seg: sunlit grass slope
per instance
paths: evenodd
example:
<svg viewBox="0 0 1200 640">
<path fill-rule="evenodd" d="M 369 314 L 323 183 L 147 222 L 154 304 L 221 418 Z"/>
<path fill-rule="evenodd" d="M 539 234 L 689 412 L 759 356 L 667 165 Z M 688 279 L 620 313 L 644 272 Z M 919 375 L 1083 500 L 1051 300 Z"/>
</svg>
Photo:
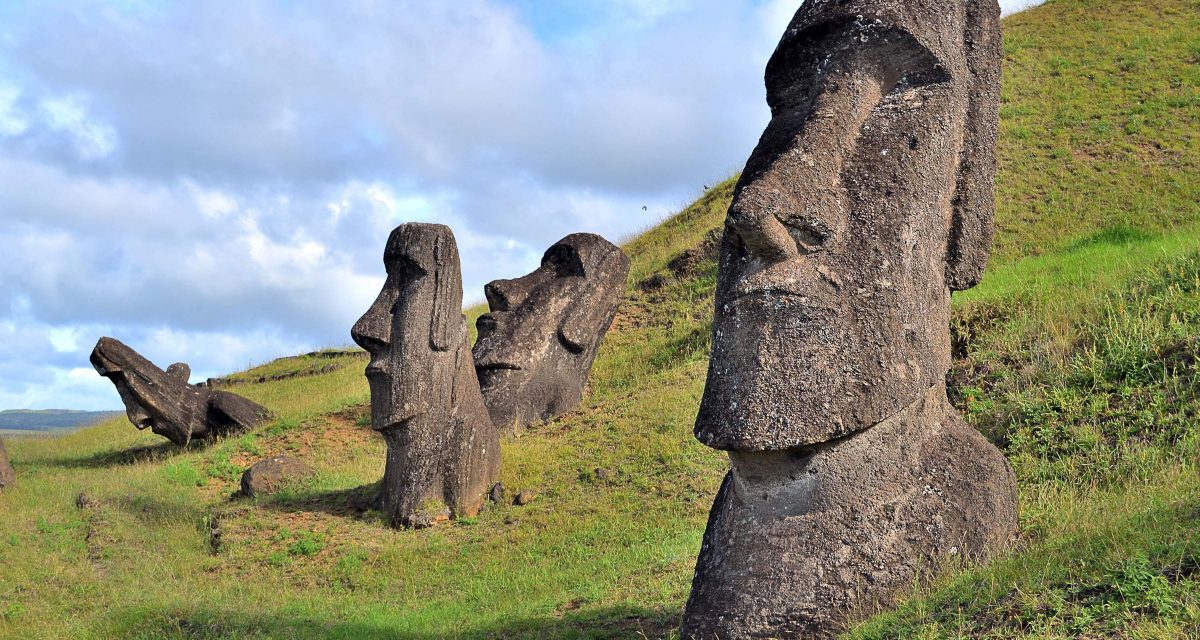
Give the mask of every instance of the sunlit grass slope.
<svg viewBox="0 0 1200 640">
<path fill-rule="evenodd" d="M 230 376 L 230 389 L 267 405 L 279 416 L 255 433 L 183 451 L 118 419 L 65 437 L 7 442 L 21 482 L 0 496 L 0 638 L 404 638 L 477 637 L 610 638 L 670 636 L 683 606 L 709 505 L 728 463 L 691 438 L 707 360 L 715 264 L 704 247 L 723 219 L 733 184 L 726 180 L 678 215 L 625 244 L 634 262 L 626 302 L 600 353 L 584 403 L 576 412 L 503 442 L 505 488 L 538 494 L 530 506 L 497 505 L 476 518 L 421 531 L 387 530 L 370 502 L 383 465 L 384 444 L 369 429 L 363 354 L 345 353 L 282 360 Z M 967 419 L 1006 451 L 1019 477 L 1022 505 L 1020 544 L 989 568 L 956 570 L 851 632 L 856 638 L 1200 638 L 1200 400 L 1200 225 L 1195 176 L 1200 157 L 1200 4 L 1194 0 L 1056 1 L 1007 20 L 997 253 L 983 285 L 956 298 L 951 394 Z M 255 501 L 233 497 L 241 470 L 258 458 L 280 452 L 302 458 L 319 474 L 276 496 Z"/>
</svg>

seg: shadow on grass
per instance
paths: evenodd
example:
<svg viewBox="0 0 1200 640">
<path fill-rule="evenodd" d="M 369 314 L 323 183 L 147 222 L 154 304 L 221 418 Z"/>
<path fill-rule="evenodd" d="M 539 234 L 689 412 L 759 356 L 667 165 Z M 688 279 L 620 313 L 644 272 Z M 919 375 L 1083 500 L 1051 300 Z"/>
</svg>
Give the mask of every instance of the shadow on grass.
<svg viewBox="0 0 1200 640">
<path fill-rule="evenodd" d="M 424 640 L 447 638 L 478 640 L 503 640 L 523 638 L 610 640 L 633 638 L 656 639 L 678 639 L 676 630 L 680 613 L 674 610 L 619 606 L 591 611 L 544 617 L 522 618 L 474 628 L 456 627 L 448 622 L 444 630 L 436 632 L 417 632 L 401 630 L 407 624 L 401 619 L 390 625 L 387 621 L 347 621 L 323 620 L 297 616 L 237 613 L 217 610 L 169 611 L 126 610 L 118 614 L 117 633 L 123 637 L 183 640 L 254 639 L 258 638 Z"/>
<path fill-rule="evenodd" d="M 286 490 L 262 500 L 259 504 L 265 508 L 290 513 L 323 513 L 338 517 L 361 519 L 376 519 L 378 514 L 371 515 L 379 508 L 378 499 L 381 484 L 377 482 L 348 489 L 326 491 L 303 489 Z"/>
<path fill-rule="evenodd" d="M 194 441 L 187 447 L 181 447 L 171 442 L 165 442 L 113 451 L 102 451 L 87 456 L 76 458 L 50 459 L 43 462 L 46 466 L 66 468 L 105 468 L 142 463 L 163 461 L 185 453 L 201 451 L 211 446 L 205 441 Z"/>
</svg>

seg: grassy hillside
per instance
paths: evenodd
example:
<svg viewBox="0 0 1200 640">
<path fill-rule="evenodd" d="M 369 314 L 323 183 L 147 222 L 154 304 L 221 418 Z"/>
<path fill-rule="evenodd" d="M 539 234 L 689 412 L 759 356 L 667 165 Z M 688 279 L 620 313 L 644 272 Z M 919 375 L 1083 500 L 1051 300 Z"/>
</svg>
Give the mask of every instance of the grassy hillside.
<svg viewBox="0 0 1200 640">
<path fill-rule="evenodd" d="M 472 519 L 421 531 L 389 531 L 369 503 L 383 466 L 384 445 L 369 428 L 363 355 L 347 352 L 289 359 L 230 376 L 231 388 L 277 411 L 278 419 L 252 434 L 183 450 L 135 429 L 122 419 L 55 439 L 13 439 L 7 445 L 21 481 L 0 497 L 0 638 L 275 638 L 613 638 L 670 636 L 685 599 L 707 512 L 727 462 L 690 435 L 706 368 L 715 266 L 701 246 L 722 221 L 732 186 L 727 180 L 674 218 L 626 244 L 634 263 L 626 303 L 604 345 L 580 410 L 503 442 L 505 487 L 539 494 L 528 507 L 497 506 Z M 1061 0 L 1007 19 L 997 252 L 983 285 L 955 298 L 955 366 L 950 378 L 952 397 L 968 419 L 1007 452 L 1019 477 L 1022 504 L 1020 545 L 988 568 L 955 571 L 851 632 L 854 638 L 1200 638 L 1200 367 L 1200 217 L 1195 178 L 1200 159 L 1200 3 L 1195 0 Z M 269 499 L 232 498 L 240 471 L 260 456 L 287 452 L 318 468 L 318 476 Z"/>
</svg>

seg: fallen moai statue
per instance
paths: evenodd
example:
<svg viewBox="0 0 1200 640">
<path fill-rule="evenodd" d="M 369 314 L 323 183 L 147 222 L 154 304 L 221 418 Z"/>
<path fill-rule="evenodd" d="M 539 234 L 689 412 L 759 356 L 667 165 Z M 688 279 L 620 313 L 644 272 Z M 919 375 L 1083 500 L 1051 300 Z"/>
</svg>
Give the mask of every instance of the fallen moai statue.
<svg viewBox="0 0 1200 640">
<path fill-rule="evenodd" d="M 598 235 L 580 233 L 567 236 L 547 249 L 538 269 L 518 279 L 493 281 L 484 288 L 490 311 L 477 320 L 478 338 L 472 352 L 484 399 L 494 424 L 503 429 L 516 428 L 558 417 L 579 405 L 586 382 L 600 345 L 622 301 L 630 263 L 622 250 Z"/>
<path fill-rule="evenodd" d="M 372 355 L 366 372 L 371 394 L 372 427 L 382 433 L 388 448 L 381 498 L 381 508 L 394 526 L 424 527 L 446 517 L 474 516 L 481 508 L 488 492 L 500 474 L 499 436 L 485 408 L 474 366 L 462 306 L 461 268 L 452 230 L 444 225 L 409 223 L 397 227 L 390 236 L 383 258 L 388 277 L 377 299 L 352 329 L 353 340 Z"/>
<path fill-rule="evenodd" d="M 184 447 L 193 439 L 208 439 L 248 431 L 262 424 L 271 414 L 267 409 L 238 395 L 189 384 L 190 368 L 184 363 L 173 364 L 164 371 L 118 340 L 104 336 L 99 340 L 89 359 L 98 373 L 113 382 L 125 406 L 129 420 L 139 429 L 148 429 Z"/>
<path fill-rule="evenodd" d="M 809 0 L 799 9 L 767 66 L 766 87 L 772 118 L 737 184 L 721 243 L 710 368 L 694 434 L 704 445 L 729 452 L 731 467 L 710 514 L 682 627 L 683 638 L 833 637 L 855 615 L 887 602 L 923 574 L 954 558 L 982 561 L 1011 542 L 1016 528 L 1015 478 L 1001 452 L 961 419 L 946 398 L 945 377 L 950 364 L 950 291 L 972 287 L 981 276 L 990 250 L 1000 74 L 999 10 L 995 0 Z"/>
</svg>

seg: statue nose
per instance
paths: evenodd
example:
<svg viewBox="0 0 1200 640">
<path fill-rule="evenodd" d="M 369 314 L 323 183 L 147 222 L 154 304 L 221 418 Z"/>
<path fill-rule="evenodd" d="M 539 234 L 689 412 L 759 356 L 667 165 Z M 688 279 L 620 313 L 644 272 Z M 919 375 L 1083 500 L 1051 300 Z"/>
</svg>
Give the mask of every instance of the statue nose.
<svg viewBox="0 0 1200 640">
<path fill-rule="evenodd" d="M 524 289 L 514 280 L 496 280 L 485 285 L 485 296 L 492 311 L 508 311 L 512 308 L 521 304 L 525 297 Z"/>
<path fill-rule="evenodd" d="M 381 352 L 388 347 L 390 340 L 390 334 L 391 308 L 385 308 L 388 301 L 382 293 L 373 305 L 354 325 L 351 330 L 351 336 L 354 342 L 372 354 Z"/>
<path fill-rule="evenodd" d="M 736 203 L 729 211 L 727 225 L 737 234 L 748 251 L 756 258 L 771 262 L 781 262 L 797 256 L 799 252 L 796 242 L 784 224 L 768 209 L 743 207 Z"/>
</svg>

